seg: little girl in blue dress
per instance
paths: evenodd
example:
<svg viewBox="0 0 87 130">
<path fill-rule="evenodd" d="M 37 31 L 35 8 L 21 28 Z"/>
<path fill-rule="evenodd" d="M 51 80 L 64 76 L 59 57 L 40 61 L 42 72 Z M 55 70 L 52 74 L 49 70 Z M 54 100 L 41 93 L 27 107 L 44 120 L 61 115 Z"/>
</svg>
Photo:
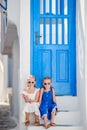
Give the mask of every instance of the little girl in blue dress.
<svg viewBox="0 0 87 130">
<path fill-rule="evenodd" d="M 55 126 L 55 125 L 54 121 L 57 110 L 57 106 L 56 101 L 55 92 L 53 88 L 51 86 L 52 82 L 51 78 L 47 77 L 43 79 L 43 88 L 41 88 L 40 97 L 40 110 L 41 116 L 44 120 L 44 126 L 46 129 L 50 127 L 51 126 Z M 50 123 L 48 123 L 48 120 L 50 120 Z"/>
</svg>

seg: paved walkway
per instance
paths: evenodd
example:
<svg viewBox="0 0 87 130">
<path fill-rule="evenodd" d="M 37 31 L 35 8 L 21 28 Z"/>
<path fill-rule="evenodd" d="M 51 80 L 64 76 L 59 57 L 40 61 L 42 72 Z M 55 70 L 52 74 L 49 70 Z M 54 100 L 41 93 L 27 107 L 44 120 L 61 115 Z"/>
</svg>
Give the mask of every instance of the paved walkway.
<svg viewBox="0 0 87 130">
<path fill-rule="evenodd" d="M 9 130 L 15 127 L 17 126 L 15 125 L 17 125 L 13 119 L 12 119 L 9 105 L 4 105 L 6 104 L 2 105 L 4 104 L 0 104 L 0 130 Z"/>
</svg>

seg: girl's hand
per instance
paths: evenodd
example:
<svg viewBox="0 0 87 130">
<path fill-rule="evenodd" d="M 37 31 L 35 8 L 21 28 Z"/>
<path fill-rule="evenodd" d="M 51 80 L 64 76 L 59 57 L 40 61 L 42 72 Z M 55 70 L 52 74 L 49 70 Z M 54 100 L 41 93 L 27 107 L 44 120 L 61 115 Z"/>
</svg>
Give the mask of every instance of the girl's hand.
<svg viewBox="0 0 87 130">
<path fill-rule="evenodd" d="M 22 94 L 22 96 L 25 102 L 28 102 L 28 97 L 26 95 Z"/>
<path fill-rule="evenodd" d="M 30 103 L 34 102 L 34 100 L 30 99 L 28 99 L 29 104 Z"/>
</svg>

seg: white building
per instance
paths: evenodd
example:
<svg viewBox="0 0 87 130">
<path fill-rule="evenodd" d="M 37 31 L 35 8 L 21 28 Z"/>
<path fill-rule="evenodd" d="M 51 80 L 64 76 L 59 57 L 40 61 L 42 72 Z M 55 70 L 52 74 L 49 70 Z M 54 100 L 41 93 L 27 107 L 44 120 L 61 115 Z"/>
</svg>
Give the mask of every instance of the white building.
<svg viewBox="0 0 87 130">
<path fill-rule="evenodd" d="M 23 126 L 21 115 L 22 117 L 23 104 L 22 97 L 21 99 L 20 93 L 21 91 L 25 86 L 26 77 L 30 74 L 32 73 L 32 69 L 31 65 L 36 64 L 35 73 L 38 77 L 41 76 L 43 77 L 42 72 L 43 72 L 45 76 L 47 73 L 49 77 L 50 73 L 54 82 L 57 75 L 53 77 L 52 75 L 55 75 L 55 71 L 50 72 L 51 68 L 49 71 L 49 66 L 46 66 L 47 68 L 45 68 L 44 63 L 46 59 L 47 60 L 50 64 L 52 59 L 48 60 L 52 50 L 48 52 L 49 46 L 42 54 L 43 48 L 42 46 L 41 50 L 38 54 L 37 50 L 31 52 L 33 44 L 32 46 L 31 44 L 33 40 L 37 44 L 38 44 L 38 42 L 43 45 L 43 40 L 46 41 L 46 44 L 50 44 L 48 39 L 50 39 L 51 45 L 55 45 L 55 41 L 59 42 L 58 41 L 57 37 L 55 38 L 55 34 L 54 30 L 59 31 L 55 28 L 59 27 L 60 29 L 60 33 L 63 33 L 63 36 L 66 34 L 62 32 L 61 25 L 62 23 L 62 28 L 64 28 L 63 24 L 64 20 L 63 18 L 69 19 L 70 17 L 71 16 L 66 16 L 62 14 L 61 17 L 56 15 L 54 15 L 56 11 L 55 11 L 55 5 L 57 4 L 54 4 L 56 0 L 54 0 L 52 4 L 50 4 L 51 6 L 48 5 L 49 0 L 46 0 L 46 5 L 43 9 L 43 0 L 41 3 L 39 8 L 36 8 L 40 5 L 38 4 L 39 0 L 32 2 L 34 0 L 8 0 L 8 5 L 7 12 L 3 13 L 3 9 L 1 10 L 2 14 L 2 31 L 1 50 L 2 54 L 7 54 L 12 60 L 12 109 L 13 115 L 16 119 L 18 123 L 18 127 L 13 130 L 23 130 L 27 129 Z M 58 93 L 57 99 L 60 112 L 56 118 L 56 123 L 58 126 L 54 128 L 50 128 L 50 129 L 71 130 L 86 130 L 87 128 L 87 111 L 86 113 L 87 105 L 87 94 L 86 96 L 87 88 L 87 69 L 86 67 L 87 59 L 86 55 L 87 51 L 87 46 L 86 44 L 87 40 L 86 36 L 87 28 L 86 24 L 87 20 L 86 10 L 87 2 L 86 0 L 76 0 L 76 54 L 72 56 L 74 57 L 69 57 L 73 60 L 75 57 L 76 61 L 76 72 L 75 74 L 74 69 L 72 69 L 73 74 L 72 79 L 74 79 L 73 77 L 76 77 L 76 85 L 73 90 L 76 89 L 76 92 L 74 93 L 70 91 L 71 93 L 66 92 L 65 88 L 64 91 L 64 96 L 62 92 L 59 95 L 60 89 L 59 91 L 56 87 L 56 92 Z M 67 61 L 68 63 L 69 58 L 66 58 L 66 55 L 69 51 L 69 50 L 65 52 L 64 49 L 62 54 L 60 53 L 61 57 L 60 63 L 61 66 L 57 66 L 59 67 L 65 70 L 64 67 L 67 68 L 65 63 L 65 65 L 61 63 L 62 59 Z M 64 80 L 64 84 L 68 79 L 68 74 L 64 75 L 64 73 L 59 73 L 59 71 L 56 72 L 61 75 L 58 80 L 57 78 L 57 83 L 62 82 L 58 85 L 63 84 L 61 76 L 62 74 Z M 39 74 L 37 74 L 37 70 L 42 68 L 40 68 L 40 64 L 36 63 L 39 61 L 36 59 L 41 59 L 41 56 L 43 56 L 42 62 L 44 71 L 39 71 Z M 41 12 L 46 9 L 44 17 L 37 14 L 38 10 L 41 9 Z M 38 24 L 37 21 L 40 20 L 39 25 L 40 32 L 41 36 L 41 40 L 37 38 L 39 36 L 37 32 L 38 28 Z M 59 65 L 56 58 L 56 61 L 54 55 L 54 59 L 56 63 L 53 62 L 51 67 L 55 70 L 56 65 L 54 64 Z M 26 128 L 29 129 L 45 129 L 41 127 L 43 126 L 36 127 L 30 126 L 32 127 Z M 46 25 L 45 27 L 46 35 L 43 34 L 43 23 L 47 24 Z M 61 51 L 61 46 L 58 48 L 56 56 L 59 56 L 59 52 L 62 52 Z M 68 38 L 65 37 L 66 41 L 63 37 L 63 43 L 67 45 Z M 5 16 L 7 13 L 7 27 L 5 24 Z M 34 54 L 36 51 L 36 56 L 39 54 L 39 56 L 34 59 Z M 74 7 L 73 2 L 70 3 L 70 7 Z M 73 40 L 73 36 L 72 35 L 75 33 L 70 33 L 70 37 L 72 37 L 72 41 Z M 60 45 L 62 44 L 60 34 L 59 35 L 60 41 Z M 54 37 L 50 38 L 49 37 L 49 33 L 53 35 L 50 36 L 54 36 Z M 67 13 L 67 8 L 64 8 L 66 15 Z M 69 65 L 71 64 L 71 69 L 72 67 L 73 68 L 72 61 Z M 57 21 L 55 22 L 56 19 L 60 21 L 58 21 L 58 25 L 57 27 Z M 53 33 L 50 28 L 54 28 L 54 29 Z M 73 12 L 72 8 L 68 8 Z M 58 10 L 61 14 L 62 10 Z M 35 20 L 36 17 L 36 21 L 34 23 L 33 19 Z M 48 13 L 50 9 L 51 13 Z M 53 23 L 56 23 L 55 27 Z M 67 31 L 69 29 L 65 29 L 67 33 Z M 48 72 L 44 70 L 48 69 Z M 52 85 L 56 86 L 55 83 Z M 56 10 L 58 8 L 56 5 Z M 71 25 L 72 21 L 72 19 L 70 23 Z M 36 49 L 38 45 L 37 45 L 36 46 L 35 50 Z M 72 53 L 70 50 L 70 55 Z M 45 56 L 47 58 L 45 59 L 44 58 Z M 2 4 L 4 4 L 2 0 Z M 67 73 L 68 73 L 68 69 L 67 69 Z M 67 0 L 64 1 L 67 2 Z M 60 5 L 64 3 L 59 4 Z M 53 8 L 50 7 L 52 6 Z M 51 23 L 50 21 L 51 18 Z M 35 33 L 34 31 L 35 28 Z"/>
<path fill-rule="evenodd" d="M 8 65 L 8 56 L 7 55 L 3 55 L 0 53 L 0 102 L 8 101 L 7 100 L 7 96 L 6 92 L 7 94 L 8 80 L 8 69 L 7 71 Z M 0 9 L 0 51 L 1 53 L 1 7 Z"/>
</svg>

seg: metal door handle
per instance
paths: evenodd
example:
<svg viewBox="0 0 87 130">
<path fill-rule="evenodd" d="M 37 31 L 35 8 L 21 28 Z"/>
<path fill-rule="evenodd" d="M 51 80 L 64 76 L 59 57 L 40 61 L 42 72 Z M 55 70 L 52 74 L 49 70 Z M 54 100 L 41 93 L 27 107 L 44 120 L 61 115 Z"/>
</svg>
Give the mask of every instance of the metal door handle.
<svg viewBox="0 0 87 130">
<path fill-rule="evenodd" d="M 38 44 L 38 38 L 41 38 L 43 36 L 39 36 L 37 31 L 35 34 L 35 41 L 37 46 Z"/>
</svg>

